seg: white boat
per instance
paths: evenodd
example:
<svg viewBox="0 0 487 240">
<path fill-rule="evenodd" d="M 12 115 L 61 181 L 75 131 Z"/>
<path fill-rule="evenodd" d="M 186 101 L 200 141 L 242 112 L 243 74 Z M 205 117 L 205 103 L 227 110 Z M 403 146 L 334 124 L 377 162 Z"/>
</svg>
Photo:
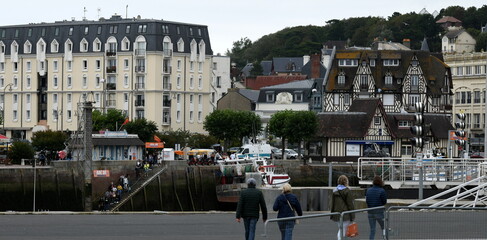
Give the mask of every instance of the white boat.
<svg viewBox="0 0 487 240">
<path fill-rule="evenodd" d="M 286 183 L 290 182 L 291 179 L 287 173 L 279 172 L 279 168 L 275 165 L 268 164 L 267 160 L 254 158 L 246 158 L 244 159 L 234 159 L 236 160 L 225 159 L 217 161 L 221 172 L 220 181 L 216 188 L 217 197 L 220 202 L 238 202 L 241 190 L 247 188 L 246 180 L 251 177 L 255 178 L 258 181 L 257 188 L 276 188 L 280 187 Z M 260 183 L 258 178 L 261 178 Z"/>
</svg>

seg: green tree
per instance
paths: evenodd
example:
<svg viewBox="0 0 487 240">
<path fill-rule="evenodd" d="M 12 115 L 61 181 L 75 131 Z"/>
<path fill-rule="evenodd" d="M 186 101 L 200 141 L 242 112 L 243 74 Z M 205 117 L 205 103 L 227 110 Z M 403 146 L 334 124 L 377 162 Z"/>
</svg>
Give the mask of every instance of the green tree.
<svg viewBox="0 0 487 240">
<path fill-rule="evenodd" d="M 209 132 L 210 135 L 215 137 L 215 138 L 224 142 L 224 148 L 228 149 L 230 142 L 241 139 L 245 137 L 253 136 L 254 137 L 261 132 L 261 120 L 259 116 L 252 112 L 248 111 L 239 111 L 224 109 L 226 110 L 218 110 L 214 111 L 205 118 L 204 125 L 204 129 Z"/>
<path fill-rule="evenodd" d="M 16 141 L 12 143 L 12 147 L 8 153 L 8 158 L 12 160 L 12 163 L 16 164 L 20 164 L 22 158 L 23 159 L 33 159 L 35 154 L 34 148 L 32 146 L 29 142 L 20 141 Z"/>
<path fill-rule="evenodd" d="M 106 113 L 107 114 L 104 114 L 97 110 L 94 110 L 92 114 L 93 127 L 93 131 L 101 131 L 103 130 L 118 131 L 122 125 L 126 118 L 123 114 L 121 110 L 113 109 L 108 109 Z"/>
<path fill-rule="evenodd" d="M 263 73 L 263 69 L 260 61 L 256 62 L 253 63 L 253 67 L 251 71 L 250 72 L 250 76 L 256 77 L 257 76 L 261 76 Z"/>
<path fill-rule="evenodd" d="M 144 142 L 150 142 L 154 141 L 153 137 L 156 133 L 158 129 L 156 123 L 153 121 L 148 121 L 144 118 L 141 118 L 128 122 L 124 127 L 128 134 L 137 134 L 139 138 L 140 139 Z"/>
<path fill-rule="evenodd" d="M 285 145 L 285 141 L 287 140 L 291 143 L 297 143 L 299 152 L 301 152 L 301 142 L 309 139 L 316 132 L 317 126 L 317 120 L 316 113 L 311 111 L 301 111 L 283 110 L 285 111 L 280 111 L 272 115 L 268 125 L 269 134 L 270 133 L 282 139 L 282 150 L 284 153 Z M 300 155 L 297 156 L 300 158 Z"/>
<path fill-rule="evenodd" d="M 487 33 L 484 32 L 484 33 L 479 34 L 477 38 L 476 39 L 475 51 L 479 52 L 483 50 L 484 51 L 486 51 L 487 49 Z"/>
<path fill-rule="evenodd" d="M 235 42 L 233 42 L 233 46 L 231 50 L 227 50 L 226 55 L 231 57 L 232 61 L 237 64 L 235 65 L 240 69 L 241 69 L 247 64 L 248 60 L 248 58 L 246 54 L 247 49 L 249 49 L 252 45 L 252 41 L 249 39 L 245 37 Z"/>
<path fill-rule="evenodd" d="M 175 131 L 168 131 L 160 133 L 157 133 L 157 135 L 161 140 L 165 142 L 165 146 L 170 147 L 175 147 L 175 144 L 180 144 L 181 147 L 186 147 L 184 146 L 188 145 L 191 134 L 190 132 L 186 130 L 179 129 Z"/>
<path fill-rule="evenodd" d="M 56 153 L 61 150 L 64 150 L 66 147 L 65 143 L 68 137 L 64 132 L 47 130 L 48 131 L 40 131 L 34 133 L 31 140 L 33 148 L 37 151 L 45 150 L 48 154 L 48 159 L 53 159 L 56 157 Z"/>
</svg>

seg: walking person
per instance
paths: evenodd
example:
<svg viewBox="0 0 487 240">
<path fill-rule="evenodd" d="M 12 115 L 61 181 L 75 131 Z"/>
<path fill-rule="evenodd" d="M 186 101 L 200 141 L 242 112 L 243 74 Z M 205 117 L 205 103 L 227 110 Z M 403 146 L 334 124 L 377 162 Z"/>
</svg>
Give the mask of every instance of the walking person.
<svg viewBox="0 0 487 240">
<path fill-rule="evenodd" d="M 278 212 L 277 218 L 294 217 L 296 213 L 298 216 L 302 216 L 302 210 L 299 202 L 296 195 L 291 193 L 292 189 L 290 184 L 287 183 L 283 185 L 282 194 L 277 197 L 275 201 L 273 206 L 273 210 Z M 278 221 L 278 226 L 281 233 L 281 240 L 292 240 L 292 234 L 293 230 L 296 220 L 288 220 L 286 221 Z"/>
<path fill-rule="evenodd" d="M 255 234 L 256 225 L 258 221 L 259 217 L 259 206 L 262 213 L 263 222 L 267 221 L 267 210 L 263 194 L 260 190 L 256 189 L 256 180 L 253 178 L 249 178 L 247 181 L 248 188 L 242 191 L 239 200 L 237 207 L 236 214 L 236 221 L 241 222 L 242 217 L 244 221 L 245 233 L 245 240 L 254 240 Z"/>
<path fill-rule="evenodd" d="M 337 187 L 333 190 L 332 197 L 330 204 L 330 212 L 342 212 L 347 211 L 354 210 L 353 198 L 351 192 L 349 188 L 349 179 L 344 175 L 340 175 L 337 181 Z M 347 227 L 353 222 L 355 218 L 355 213 L 344 215 L 343 220 L 343 230 L 346 231 Z M 330 219 L 336 222 L 339 228 L 337 235 L 337 239 L 341 240 L 342 234 L 340 228 L 340 215 L 332 215 Z"/>
<path fill-rule="evenodd" d="M 387 203 L 387 196 L 385 191 L 383 187 L 383 182 L 380 176 L 375 176 L 373 180 L 373 186 L 367 190 L 365 195 L 366 199 L 367 207 L 369 208 L 383 206 Z M 376 231 L 376 223 L 378 222 L 381 228 L 383 237 L 384 237 L 384 209 L 377 209 L 368 211 L 368 216 L 370 231 L 369 239 L 374 239 Z"/>
</svg>

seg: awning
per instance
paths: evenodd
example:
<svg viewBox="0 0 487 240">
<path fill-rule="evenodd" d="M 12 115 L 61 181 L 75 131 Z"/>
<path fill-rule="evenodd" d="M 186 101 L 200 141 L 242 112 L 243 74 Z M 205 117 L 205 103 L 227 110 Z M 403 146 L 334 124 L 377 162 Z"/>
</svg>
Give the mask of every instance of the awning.
<svg viewBox="0 0 487 240">
<path fill-rule="evenodd" d="M 367 144 L 372 144 L 374 143 L 380 145 L 393 145 L 394 143 L 394 141 L 380 140 L 345 140 L 346 144 L 358 144 L 362 145 Z"/>
</svg>

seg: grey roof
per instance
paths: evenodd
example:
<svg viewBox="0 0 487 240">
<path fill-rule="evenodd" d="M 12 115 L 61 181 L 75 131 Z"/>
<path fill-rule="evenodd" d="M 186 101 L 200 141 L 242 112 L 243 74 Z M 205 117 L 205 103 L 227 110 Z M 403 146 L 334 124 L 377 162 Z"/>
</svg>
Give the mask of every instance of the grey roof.
<svg viewBox="0 0 487 240">
<path fill-rule="evenodd" d="M 251 63 L 247 63 L 246 66 L 243 67 L 241 71 L 245 76 L 250 76 L 250 72 L 253 68 L 253 64 Z"/>
<path fill-rule="evenodd" d="M 109 19 L 101 19 L 98 21 L 60 21 L 52 23 L 44 23 L 6 26 L 0 26 L 0 40 L 5 44 L 7 53 L 10 53 L 10 46 L 13 41 L 17 41 L 19 48 L 19 53 L 23 53 L 24 44 L 28 39 L 32 45 L 32 52 L 36 53 L 36 43 L 42 38 L 48 45 L 55 39 L 59 44 L 59 53 L 64 52 L 64 44 L 69 38 L 73 43 L 73 53 L 79 53 L 81 40 L 84 38 L 90 43 L 88 52 L 92 52 L 93 42 L 97 37 L 102 43 L 106 43 L 108 38 L 112 36 L 116 38 L 118 43 L 118 47 L 117 51 L 121 51 L 121 42 L 126 36 L 131 43 L 135 41 L 138 36 L 145 36 L 147 45 L 145 50 L 150 51 L 163 51 L 163 43 L 162 39 L 166 36 L 170 38 L 173 45 L 173 50 L 177 50 L 177 43 L 181 38 L 184 42 L 184 52 L 190 53 L 190 43 L 193 39 L 198 43 L 204 39 L 206 55 L 212 55 L 210 40 L 207 26 L 201 25 L 151 19 L 122 19 L 120 16 Z M 146 32 L 138 32 L 144 25 L 146 26 Z M 101 52 L 105 51 L 105 44 L 102 44 Z M 50 47 L 46 47 L 46 53 L 50 53 Z M 129 51 L 133 51 L 133 44 L 131 44 Z M 85 28 L 89 28 L 87 34 L 85 34 Z M 98 28 L 102 31 L 98 34 Z M 167 28 L 168 32 L 163 31 Z M 70 35 L 70 29 L 73 29 Z"/>
<path fill-rule="evenodd" d="M 301 92 L 303 93 L 303 97 L 302 102 L 309 102 L 309 97 L 315 80 L 310 79 L 306 79 L 308 80 L 295 81 L 287 83 L 269 86 L 261 88 L 258 100 L 260 102 L 266 102 L 266 94 L 270 91 L 274 92 L 274 96 L 282 92 L 288 92 L 292 93 L 297 92 Z"/>
<path fill-rule="evenodd" d="M 272 71 L 272 61 L 268 60 L 269 61 L 261 61 L 261 65 L 263 69 L 263 75 L 271 75 Z"/>
<path fill-rule="evenodd" d="M 427 41 L 427 39 L 425 36 L 422 42 L 421 50 L 424 51 L 428 51 L 428 52 L 430 51 L 429 48 Z"/>
<path fill-rule="evenodd" d="M 243 89 L 239 89 L 239 93 L 245 97 L 250 100 L 250 101 L 255 103 L 258 99 L 259 94 L 259 90 Z"/>
<path fill-rule="evenodd" d="M 283 73 L 297 72 L 301 72 L 303 65 L 304 62 L 303 57 L 290 57 L 286 58 L 282 57 L 274 57 L 273 60 L 274 72 Z"/>
<path fill-rule="evenodd" d="M 114 137 L 116 138 L 94 138 L 92 139 L 94 147 L 95 146 L 143 146 L 145 145 L 143 141 L 142 141 L 138 138 L 118 138 Z"/>
<path fill-rule="evenodd" d="M 290 82 L 286 83 L 269 86 L 261 88 L 261 90 L 280 89 L 308 89 L 312 87 L 314 82 L 314 80 L 308 79 L 307 80 L 295 81 Z"/>
<path fill-rule="evenodd" d="M 455 30 L 451 30 L 446 33 L 445 36 L 450 39 L 453 38 L 457 37 L 462 33 L 466 31 L 463 29 L 457 29 Z"/>
</svg>

